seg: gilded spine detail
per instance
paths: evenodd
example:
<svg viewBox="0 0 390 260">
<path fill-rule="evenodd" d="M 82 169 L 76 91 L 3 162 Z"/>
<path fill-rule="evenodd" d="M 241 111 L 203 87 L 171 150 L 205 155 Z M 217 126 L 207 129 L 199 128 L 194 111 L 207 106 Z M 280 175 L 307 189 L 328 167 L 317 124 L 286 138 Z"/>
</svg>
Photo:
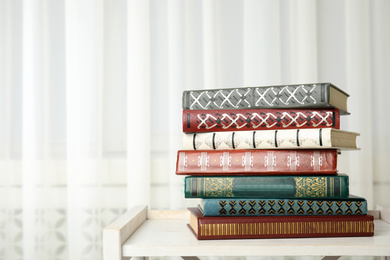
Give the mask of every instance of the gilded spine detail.
<svg viewBox="0 0 390 260">
<path fill-rule="evenodd" d="M 204 181 L 204 193 L 205 197 L 232 197 L 233 195 L 233 178 L 205 178 Z"/>
<path fill-rule="evenodd" d="M 295 177 L 295 184 L 296 186 L 295 197 L 326 197 L 328 196 L 327 191 L 327 178 L 325 177 Z"/>
<path fill-rule="evenodd" d="M 231 236 L 254 235 L 283 235 L 320 234 L 355 234 L 370 233 L 374 232 L 374 227 L 372 221 L 342 221 L 338 222 L 326 221 L 322 222 L 310 221 L 308 222 L 289 222 L 279 223 L 275 222 L 261 223 L 234 223 L 212 224 L 200 224 L 199 231 L 201 236 Z"/>
<path fill-rule="evenodd" d="M 330 178 L 328 179 L 330 188 L 329 191 L 330 189 L 330 196 L 334 197 L 335 194 L 334 189 L 335 188 L 334 183 L 334 178 Z"/>
</svg>

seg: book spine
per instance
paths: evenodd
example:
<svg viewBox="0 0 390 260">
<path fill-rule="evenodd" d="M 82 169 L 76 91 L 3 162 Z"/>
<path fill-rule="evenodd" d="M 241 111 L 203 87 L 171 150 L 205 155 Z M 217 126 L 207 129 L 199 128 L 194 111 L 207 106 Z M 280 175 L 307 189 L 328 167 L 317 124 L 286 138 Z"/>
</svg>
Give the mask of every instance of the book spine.
<svg viewBox="0 0 390 260">
<path fill-rule="evenodd" d="M 317 84 L 286 85 L 280 86 L 256 87 L 223 89 L 203 90 L 183 91 L 182 104 L 183 109 L 196 110 L 225 109 L 270 108 L 322 108 L 329 107 L 329 97 L 327 94 L 331 85 L 328 83 L 321 83 Z"/>
<path fill-rule="evenodd" d="M 236 149 L 305 149 L 332 148 L 331 135 L 331 128 L 322 128 L 318 129 L 297 129 L 275 130 L 248 131 L 226 132 L 209 132 L 205 133 L 183 134 L 183 144 L 184 150 L 213 150 Z"/>
<path fill-rule="evenodd" d="M 290 238 L 294 237 L 298 238 L 309 237 L 341 237 L 364 236 L 373 236 L 374 232 L 373 216 L 367 215 L 365 216 L 307 216 L 283 217 L 285 216 L 262 217 L 253 221 L 253 217 L 235 217 L 228 220 L 222 220 L 217 217 L 202 218 L 198 219 L 198 239 L 223 239 L 268 238 Z"/>
<path fill-rule="evenodd" d="M 256 216 L 305 215 L 367 215 L 367 202 L 365 199 L 325 200 L 289 199 L 265 199 L 261 200 L 257 199 L 203 199 L 203 216 Z"/>
<path fill-rule="evenodd" d="M 287 129 L 323 128 L 332 128 L 339 129 L 339 124 L 340 118 L 338 109 L 309 110 L 285 109 L 238 109 L 234 110 L 183 110 L 182 122 L 183 132 L 189 133 L 194 132 L 210 132 L 233 131 L 258 130 Z"/>
<path fill-rule="evenodd" d="M 336 176 L 243 176 L 221 177 L 209 177 L 189 176 L 185 177 L 185 198 L 229 198 L 233 197 L 240 198 L 348 198 L 349 193 L 348 180 L 348 175 L 338 175 Z"/>
<path fill-rule="evenodd" d="M 182 150 L 177 152 L 176 175 L 230 175 L 234 174 L 257 175 L 295 175 L 299 174 L 303 175 L 324 174 L 337 174 L 337 150 L 333 149 L 303 150 L 235 150 L 209 151 L 205 150 L 197 151 Z"/>
</svg>

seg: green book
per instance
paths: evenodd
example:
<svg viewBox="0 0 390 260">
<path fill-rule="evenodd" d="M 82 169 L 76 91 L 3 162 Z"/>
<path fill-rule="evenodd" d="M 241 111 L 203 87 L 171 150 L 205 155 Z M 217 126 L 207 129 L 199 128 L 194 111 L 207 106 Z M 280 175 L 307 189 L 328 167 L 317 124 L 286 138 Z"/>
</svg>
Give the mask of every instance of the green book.
<svg viewBox="0 0 390 260">
<path fill-rule="evenodd" d="M 276 199 L 230 198 L 215 198 L 201 199 L 200 201 L 199 208 L 203 214 L 203 216 L 274 216 L 289 215 L 293 216 L 300 215 L 367 215 L 367 202 L 365 198 L 351 195 L 345 199 L 324 199 L 320 198 L 302 199 L 303 198 L 285 199 L 284 198 Z"/>
<path fill-rule="evenodd" d="M 336 176 L 243 176 L 221 177 L 212 177 L 190 176 L 185 177 L 185 198 L 229 198 L 233 197 L 240 198 L 348 198 L 349 192 L 349 180 L 347 175 L 340 174 Z"/>
</svg>

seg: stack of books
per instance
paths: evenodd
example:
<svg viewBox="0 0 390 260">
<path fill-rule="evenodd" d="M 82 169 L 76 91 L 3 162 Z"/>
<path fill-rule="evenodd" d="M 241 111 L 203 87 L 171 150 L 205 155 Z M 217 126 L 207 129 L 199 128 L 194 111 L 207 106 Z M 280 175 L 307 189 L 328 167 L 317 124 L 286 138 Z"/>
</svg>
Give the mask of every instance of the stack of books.
<svg viewBox="0 0 390 260">
<path fill-rule="evenodd" d="M 176 175 L 190 175 L 185 177 L 185 198 L 201 198 L 201 204 L 196 208 L 190 208 L 190 228 L 198 239 L 280 238 L 301 237 L 372 236 L 374 231 L 373 217 L 367 214 L 367 200 L 361 197 L 350 195 L 348 175 L 337 173 L 337 158 L 340 150 L 357 149 L 356 142 L 358 133 L 340 130 L 340 115 L 347 115 L 347 99 L 349 95 L 330 83 L 308 84 L 187 91 L 183 92 L 183 150 L 178 151 L 176 170 Z"/>
</svg>

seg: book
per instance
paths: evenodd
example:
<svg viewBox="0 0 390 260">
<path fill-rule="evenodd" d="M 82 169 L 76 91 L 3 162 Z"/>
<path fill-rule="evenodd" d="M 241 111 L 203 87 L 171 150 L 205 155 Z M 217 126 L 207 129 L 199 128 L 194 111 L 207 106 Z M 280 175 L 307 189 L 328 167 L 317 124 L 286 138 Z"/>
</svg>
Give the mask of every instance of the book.
<svg viewBox="0 0 390 260">
<path fill-rule="evenodd" d="M 327 198 L 348 198 L 349 192 L 349 180 L 347 175 L 340 174 L 336 176 L 247 176 L 215 177 L 188 176 L 184 178 L 185 184 L 185 198 Z"/>
<path fill-rule="evenodd" d="M 198 175 L 202 176 L 219 175 L 319 175 L 325 174 L 332 175 L 337 175 L 337 158 L 338 150 L 334 149 L 290 149 L 270 150 L 252 149 L 248 150 L 243 149 L 239 150 L 180 150 L 177 152 L 176 171 L 176 175 Z"/>
<path fill-rule="evenodd" d="M 183 110 L 182 120 L 183 132 L 210 132 L 233 131 L 263 130 L 282 129 L 326 128 L 331 128 L 340 129 L 340 117 L 338 109 L 305 109 L 307 110 L 299 109 L 230 109 L 228 110 Z"/>
<path fill-rule="evenodd" d="M 345 215 L 335 216 L 264 216 L 216 217 L 209 217 L 203 216 L 199 209 L 194 207 L 188 208 L 190 215 L 190 220 L 188 226 L 197 239 L 201 240 L 206 239 L 244 239 L 267 238 L 295 238 L 318 237 L 341 237 L 370 236 L 374 236 L 374 223 L 373 216 L 369 215 L 357 215 L 349 216 Z"/>
<path fill-rule="evenodd" d="M 264 86 L 252 87 L 230 88 L 213 89 L 203 90 L 188 90 L 183 92 L 182 101 L 182 108 L 192 110 L 228 109 L 236 109 L 257 108 L 261 109 L 272 108 L 323 108 L 332 107 L 340 109 L 340 114 L 348 114 L 347 105 L 347 99 L 349 95 L 331 83 L 314 83 L 312 84 L 300 84 L 284 85 Z"/>
<path fill-rule="evenodd" d="M 363 215 L 367 214 L 367 202 L 364 198 L 352 195 L 349 195 L 349 197 L 345 199 L 283 199 L 285 198 L 275 199 L 239 198 L 226 198 L 222 199 L 216 198 L 209 198 L 200 200 L 199 208 L 204 216 L 266 216 L 289 215 Z"/>
<path fill-rule="evenodd" d="M 214 150 L 237 149 L 325 149 L 357 149 L 356 139 L 359 133 L 352 132 L 328 128 L 322 128 L 318 129 L 296 129 L 274 130 L 244 131 L 214 132 L 183 134 L 183 144 L 184 150 Z"/>
</svg>

